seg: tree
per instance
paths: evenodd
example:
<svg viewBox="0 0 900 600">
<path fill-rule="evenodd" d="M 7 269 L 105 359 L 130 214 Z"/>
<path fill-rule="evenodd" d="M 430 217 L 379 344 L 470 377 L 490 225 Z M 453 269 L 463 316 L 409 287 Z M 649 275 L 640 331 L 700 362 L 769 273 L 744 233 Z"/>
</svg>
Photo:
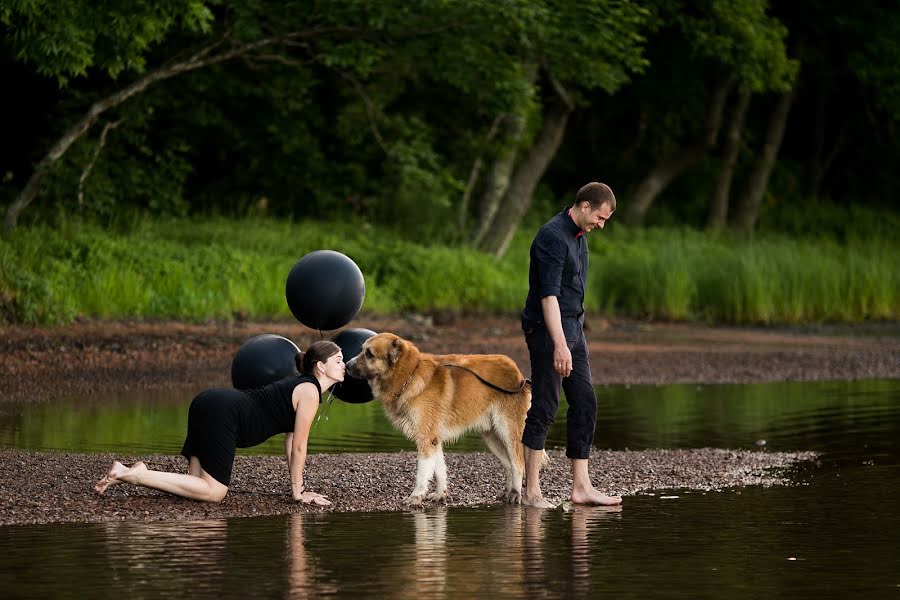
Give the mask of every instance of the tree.
<svg viewBox="0 0 900 600">
<path fill-rule="evenodd" d="M 46 2 L 23 2 L 10 4 L 0 10 L 0 21 L 9 31 L 6 39 L 18 59 L 34 66 L 39 73 L 56 79 L 61 86 L 66 86 L 73 77 L 83 76 L 92 68 L 103 72 L 114 79 L 128 71 L 143 71 L 149 51 L 174 31 L 199 34 L 209 31 L 213 19 L 211 11 L 203 2 L 175 2 L 141 3 L 137 6 L 113 6 L 72 0 L 56 3 L 50 8 Z M 2 231 L 8 232 L 15 228 L 20 214 L 36 196 L 41 181 L 51 167 L 97 120 L 104 113 L 157 81 L 194 68 L 212 48 L 205 48 L 195 55 L 150 74 L 101 101 L 97 102 L 57 140 L 37 165 L 21 193 L 7 208 Z"/>
<path fill-rule="evenodd" d="M 717 145 L 724 114 L 732 87 L 738 89 L 738 96 L 769 90 L 782 90 L 788 86 L 797 65 L 786 57 L 785 42 L 787 31 L 781 23 L 767 14 L 768 4 L 765 0 L 708 0 L 687 5 L 680 2 L 664 3 L 658 13 L 661 24 L 660 32 L 653 38 L 653 43 L 660 44 L 650 55 L 659 59 L 639 84 L 640 93 L 657 100 L 659 118 L 665 123 L 683 123 L 682 131 L 674 130 L 659 157 L 629 198 L 626 211 L 627 219 L 633 223 L 642 223 L 656 198 L 676 177 L 695 164 Z M 658 69 L 669 69 L 670 87 L 663 86 L 663 96 L 651 86 L 659 86 L 661 74 Z M 692 116 L 703 103 L 706 107 L 701 127 L 690 127 Z M 690 96 L 680 101 L 673 101 L 672 91 Z"/>
<path fill-rule="evenodd" d="M 577 105 L 589 103 L 589 94 L 593 89 L 613 93 L 627 81 L 631 73 L 639 71 L 645 66 L 642 50 L 649 12 L 633 3 L 608 0 L 582 2 L 559 0 L 540 3 L 540 16 L 533 29 L 525 31 L 517 50 L 523 67 L 520 72 L 528 85 L 516 112 L 499 116 L 505 127 L 500 146 L 495 150 L 481 201 L 481 226 L 473 238 L 477 247 L 498 256 L 504 254 L 523 216 L 529 207 L 535 187 L 559 148 L 571 113 Z"/>
<path fill-rule="evenodd" d="M 445 6 L 434 2 L 368 2 L 364 1 L 278 2 L 263 0 L 244 2 L 166 2 L 144 3 L 132 11 L 130 4 L 100 3 L 71 0 L 49 11 L 41 2 L 16 3 L 1 10 L 0 17 L 12 33 L 5 41 L 18 59 L 32 65 L 40 74 L 55 77 L 66 90 L 73 80 L 90 80 L 87 93 L 78 94 L 91 100 L 82 114 L 73 114 L 61 135 L 51 143 L 16 199 L 7 207 L 3 230 L 14 229 L 23 210 L 34 200 L 47 173 L 98 120 L 161 82 L 239 58 L 251 64 L 303 67 L 313 64 L 340 74 L 350 86 L 361 91 L 361 81 L 392 51 L 391 44 L 402 46 L 409 40 L 433 37 L 447 40 L 467 31 L 466 11 L 499 17 L 501 10 L 478 0 Z"/>
</svg>

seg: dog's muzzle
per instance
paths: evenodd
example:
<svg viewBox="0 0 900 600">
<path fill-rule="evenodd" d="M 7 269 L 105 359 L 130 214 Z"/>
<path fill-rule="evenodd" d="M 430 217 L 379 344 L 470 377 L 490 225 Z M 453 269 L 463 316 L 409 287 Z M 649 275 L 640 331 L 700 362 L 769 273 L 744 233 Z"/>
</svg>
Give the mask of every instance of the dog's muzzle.
<svg viewBox="0 0 900 600">
<path fill-rule="evenodd" d="M 361 378 L 359 374 L 357 373 L 356 369 L 358 354 L 349 361 L 345 363 L 345 372 L 352 377 Z"/>
</svg>

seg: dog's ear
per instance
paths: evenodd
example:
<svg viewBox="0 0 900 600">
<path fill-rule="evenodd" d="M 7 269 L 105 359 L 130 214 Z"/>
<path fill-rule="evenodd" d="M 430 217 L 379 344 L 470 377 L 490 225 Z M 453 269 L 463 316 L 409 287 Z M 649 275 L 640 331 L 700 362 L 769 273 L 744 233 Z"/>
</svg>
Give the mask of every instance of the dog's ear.
<svg viewBox="0 0 900 600">
<path fill-rule="evenodd" d="M 390 346 L 388 350 L 387 359 L 388 357 L 388 363 L 392 365 L 399 361 L 403 351 L 403 345 L 404 343 L 402 339 L 398 337 L 393 339 Z"/>
</svg>

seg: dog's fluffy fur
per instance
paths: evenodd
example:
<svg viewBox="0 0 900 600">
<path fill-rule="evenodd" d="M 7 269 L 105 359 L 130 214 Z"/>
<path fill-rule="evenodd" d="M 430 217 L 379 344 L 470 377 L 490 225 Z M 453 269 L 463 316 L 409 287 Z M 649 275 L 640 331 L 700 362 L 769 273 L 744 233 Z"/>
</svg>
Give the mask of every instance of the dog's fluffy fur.
<svg viewBox="0 0 900 600">
<path fill-rule="evenodd" d="M 506 472 L 505 501 L 512 503 L 520 503 L 524 470 L 524 456 L 521 441 L 526 415 L 531 403 L 531 389 L 513 360 L 504 355 L 434 355 L 422 352 L 412 343 L 391 333 L 382 333 L 366 339 L 359 354 L 347 364 L 349 375 L 368 380 L 375 399 L 382 402 L 387 416 L 395 426 L 416 444 L 418 454 L 415 486 L 406 503 L 419 504 L 425 499 L 440 501 L 446 499 L 447 481 L 442 445 L 471 430 L 480 431 L 488 449 L 498 457 Z M 489 387 L 470 372 L 446 364 L 462 366 L 472 370 L 484 380 L 507 390 L 519 390 L 512 394 Z M 434 491 L 428 494 L 429 484 L 433 477 L 435 481 Z"/>
</svg>

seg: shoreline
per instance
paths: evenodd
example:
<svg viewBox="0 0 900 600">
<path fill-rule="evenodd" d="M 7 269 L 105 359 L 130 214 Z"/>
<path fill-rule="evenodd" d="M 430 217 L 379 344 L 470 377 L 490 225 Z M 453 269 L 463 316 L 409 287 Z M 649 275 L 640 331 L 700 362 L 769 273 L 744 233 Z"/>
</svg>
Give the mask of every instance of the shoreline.
<svg viewBox="0 0 900 600">
<path fill-rule="evenodd" d="M 407 508 L 402 501 L 414 487 L 415 452 L 310 455 L 307 467 L 307 487 L 326 496 L 333 504 L 325 508 L 292 501 L 286 464 L 282 456 L 237 456 L 230 490 L 223 503 L 215 504 L 194 501 L 126 484 L 112 486 L 101 496 L 92 488 L 115 458 L 129 463 L 140 457 L 150 468 L 184 472 L 186 463 L 182 457 L 168 456 L 133 457 L 59 452 L 35 452 L 0 449 L 0 526 L 63 523 L 93 523 L 128 520 L 149 521 L 195 520 L 308 513 L 361 512 L 420 510 L 445 504 L 425 503 L 423 508 Z M 817 455 L 811 452 L 788 453 L 704 448 L 684 450 L 594 451 L 589 469 L 595 486 L 606 493 L 623 495 L 626 508 L 630 496 L 672 489 L 682 493 L 710 493 L 752 485 L 792 485 L 783 470 L 813 465 Z M 446 507 L 499 505 L 504 483 L 502 467 L 495 457 L 487 452 L 446 453 L 449 498 Z M 542 486 L 545 497 L 559 507 L 566 501 L 571 482 L 569 463 L 562 450 L 550 450 L 551 463 L 542 471 Z"/>
<path fill-rule="evenodd" d="M 406 510 L 401 501 L 412 488 L 416 460 L 413 453 L 310 454 L 307 485 L 335 502 L 331 508 L 310 507 L 291 501 L 284 457 L 237 455 L 231 489 L 222 505 L 200 503 L 126 485 L 112 487 L 103 497 L 92 489 L 114 458 L 126 462 L 142 459 L 152 468 L 185 472 L 184 458 L 173 456 L 125 456 L 0 448 L 0 525 L 106 521 L 207 519 L 314 512 Z M 230 360 L 243 342 L 260 333 L 275 333 L 292 339 L 301 349 L 319 338 L 330 339 L 336 332 L 315 332 L 296 322 L 185 323 L 134 321 L 82 321 L 60 327 L 0 326 L 0 406 L 13 411 L 19 404 L 75 397 L 88 398 L 97 393 L 194 387 L 230 386 Z M 900 323 L 804 328 L 746 328 L 609 320 L 594 316 L 586 321 L 594 384 L 700 384 L 900 378 Z M 754 485 L 783 485 L 792 483 L 779 472 L 815 462 L 812 452 L 783 453 L 705 448 L 689 450 L 595 451 L 590 466 L 594 484 L 601 491 L 629 496 L 654 490 L 681 489 L 697 493 Z M 502 353 L 511 356 L 528 377 L 528 354 L 516 318 L 459 318 L 443 321 L 414 315 L 390 317 L 360 317 L 347 326 L 395 332 L 429 353 Z M 448 451 L 449 506 L 496 504 L 503 482 L 499 462 L 488 453 L 457 453 Z M 556 504 L 564 502 L 572 479 L 562 451 L 550 451 L 553 460 L 542 478 L 545 495 Z"/>
<path fill-rule="evenodd" d="M 813 328 L 743 328 L 612 320 L 589 315 L 585 332 L 591 356 L 594 384 L 753 383 L 780 381 L 807 381 L 900 378 L 900 323 L 824 326 Z M 294 321 L 191 324 L 173 321 L 132 321 L 82 321 L 59 327 L 0 326 L 0 403 L 32 402 L 61 397 L 88 396 L 96 392 L 197 387 L 230 386 L 230 361 L 241 344 L 257 334 L 273 333 L 287 337 L 303 349 L 318 339 L 331 339 L 338 331 L 318 333 Z M 423 351 L 438 354 L 465 353 L 508 354 L 528 377 L 531 367 L 517 317 L 457 318 L 441 321 L 415 315 L 390 317 L 361 316 L 346 326 L 393 332 L 415 343 Z"/>
</svg>

